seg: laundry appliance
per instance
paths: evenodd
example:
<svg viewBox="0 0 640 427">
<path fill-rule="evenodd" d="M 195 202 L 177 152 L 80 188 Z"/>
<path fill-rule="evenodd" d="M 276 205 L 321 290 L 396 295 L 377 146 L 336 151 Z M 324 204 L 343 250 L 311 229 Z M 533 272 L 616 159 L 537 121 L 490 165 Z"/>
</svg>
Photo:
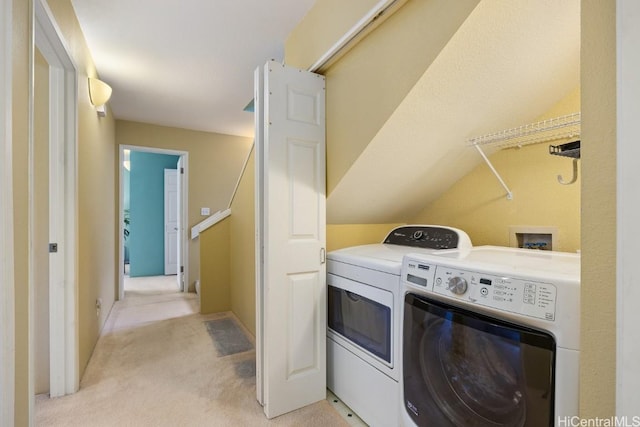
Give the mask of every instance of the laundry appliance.
<svg viewBox="0 0 640 427">
<path fill-rule="evenodd" d="M 402 303 L 400 291 L 400 274 L 403 256 L 411 252 L 426 254 L 453 248 L 469 249 L 472 243 L 465 232 L 454 228 L 430 225 L 409 225 L 393 229 L 381 243 L 351 247 L 327 253 L 328 317 L 327 342 L 327 386 L 368 424 L 374 426 L 397 426 L 399 422 L 400 394 L 400 330 Z"/>
<path fill-rule="evenodd" d="M 555 426 L 561 420 L 578 415 L 579 328 L 580 258 L 578 254 L 487 246 L 479 246 L 466 251 L 456 250 L 427 255 L 413 254 L 405 256 L 402 267 L 403 313 L 403 359 L 401 420 L 403 426 L 433 426 L 444 427 L 463 426 Z"/>
</svg>

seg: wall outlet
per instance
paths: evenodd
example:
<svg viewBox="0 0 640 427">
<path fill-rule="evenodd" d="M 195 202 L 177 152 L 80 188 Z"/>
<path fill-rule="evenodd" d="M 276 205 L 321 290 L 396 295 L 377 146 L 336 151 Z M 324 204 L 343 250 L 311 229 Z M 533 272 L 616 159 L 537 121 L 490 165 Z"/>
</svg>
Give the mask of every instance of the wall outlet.
<svg viewBox="0 0 640 427">
<path fill-rule="evenodd" d="M 210 208 L 206 207 L 202 207 L 201 210 L 201 216 L 209 216 L 210 214 Z"/>
<path fill-rule="evenodd" d="M 99 319 L 100 316 L 102 304 L 102 300 L 101 298 L 97 298 L 96 301 L 96 305 L 95 303 L 96 309 L 96 315 Z"/>
</svg>

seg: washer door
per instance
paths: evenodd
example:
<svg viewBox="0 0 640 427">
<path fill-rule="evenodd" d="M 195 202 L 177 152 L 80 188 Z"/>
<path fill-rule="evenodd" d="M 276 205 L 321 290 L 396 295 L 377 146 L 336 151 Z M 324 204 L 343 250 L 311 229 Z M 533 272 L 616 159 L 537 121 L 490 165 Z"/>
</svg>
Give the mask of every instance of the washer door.
<svg viewBox="0 0 640 427">
<path fill-rule="evenodd" d="M 418 426 L 511 426 L 515 427 L 553 425 L 553 400 L 555 342 L 550 335 L 475 314 L 412 294 L 407 294 L 405 298 L 403 346 L 403 386 L 405 410 Z"/>
</svg>

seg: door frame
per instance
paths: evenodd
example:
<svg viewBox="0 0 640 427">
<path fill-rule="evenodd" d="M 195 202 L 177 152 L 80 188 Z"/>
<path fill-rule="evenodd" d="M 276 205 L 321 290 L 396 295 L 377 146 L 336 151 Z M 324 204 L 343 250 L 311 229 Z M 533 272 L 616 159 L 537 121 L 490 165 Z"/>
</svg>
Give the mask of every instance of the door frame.
<svg viewBox="0 0 640 427">
<path fill-rule="evenodd" d="M 640 115 L 640 85 L 636 77 L 640 71 L 640 53 L 637 48 L 637 42 L 640 38 L 640 3 L 618 0 L 616 6 L 616 43 L 617 47 L 616 64 L 616 97 L 617 121 L 616 125 L 617 149 L 617 196 L 616 221 L 617 225 L 616 286 L 617 295 L 616 308 L 616 412 L 618 416 L 632 416 L 637 414 L 637 392 L 640 385 L 640 370 L 637 365 L 637 355 L 640 350 L 640 343 L 637 338 L 640 331 L 640 314 L 634 305 L 640 295 L 638 280 L 637 257 L 640 252 L 640 243 L 637 238 L 640 234 L 640 225 L 637 220 L 640 210 L 640 199 L 637 193 L 637 183 L 640 179 L 640 173 L 636 164 L 640 151 L 637 144 L 637 119 Z"/>
<path fill-rule="evenodd" d="M 50 65 L 50 102 L 49 115 L 50 131 L 50 156 L 58 154 L 62 164 L 50 162 L 50 177 L 54 176 L 58 183 L 55 189 L 50 188 L 50 234 L 56 233 L 60 256 L 58 262 L 51 262 L 50 273 L 49 321 L 50 325 L 50 397 L 56 397 L 77 392 L 79 385 L 79 360 L 77 294 L 77 128 L 78 83 L 77 69 L 66 43 L 49 7 L 44 0 L 33 0 L 32 17 L 34 37 L 30 54 L 30 84 L 29 107 L 30 112 L 29 161 L 29 192 L 33 192 L 33 120 L 34 98 L 33 59 L 36 46 Z M 33 417 L 34 393 L 34 281 L 34 250 L 32 236 L 30 236 L 29 299 L 29 330 L 30 412 Z M 33 229 L 33 200 L 29 201 L 30 221 L 30 234 Z"/>
<path fill-rule="evenodd" d="M 0 176 L 0 246 L 2 252 L 0 263 L 0 347 L 0 425 L 14 425 L 15 363 L 15 291 L 14 274 L 13 203 L 12 108 L 12 68 L 13 64 L 12 51 L 12 1 L 3 1 L 0 6 L 0 21 L 2 30 L 0 31 L 0 96 L 0 156 L 1 171 Z"/>
<path fill-rule="evenodd" d="M 184 267 L 182 291 L 187 293 L 189 289 L 189 256 L 187 227 L 188 209 L 188 162 L 189 152 L 180 150 L 166 149 L 153 147 L 119 144 L 119 161 L 118 165 L 119 177 L 118 228 L 118 300 L 124 300 L 124 240 L 123 236 L 124 224 L 124 185 L 123 176 L 124 149 L 128 150 L 180 156 L 183 163 L 184 172 L 181 180 L 180 205 L 180 242 L 178 275 L 180 275 L 180 266 Z"/>
</svg>

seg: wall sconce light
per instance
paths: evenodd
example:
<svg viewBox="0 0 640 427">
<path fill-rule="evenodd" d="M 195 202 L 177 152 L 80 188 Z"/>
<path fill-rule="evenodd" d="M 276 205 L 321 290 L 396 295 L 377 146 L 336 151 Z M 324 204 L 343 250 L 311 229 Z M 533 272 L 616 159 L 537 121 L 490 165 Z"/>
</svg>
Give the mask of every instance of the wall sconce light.
<svg viewBox="0 0 640 427">
<path fill-rule="evenodd" d="M 104 117 L 106 114 L 105 104 L 109 101 L 112 93 L 112 89 L 109 85 L 98 79 L 89 77 L 88 82 L 89 80 L 89 92 L 91 104 L 95 106 L 100 117 Z"/>
</svg>

